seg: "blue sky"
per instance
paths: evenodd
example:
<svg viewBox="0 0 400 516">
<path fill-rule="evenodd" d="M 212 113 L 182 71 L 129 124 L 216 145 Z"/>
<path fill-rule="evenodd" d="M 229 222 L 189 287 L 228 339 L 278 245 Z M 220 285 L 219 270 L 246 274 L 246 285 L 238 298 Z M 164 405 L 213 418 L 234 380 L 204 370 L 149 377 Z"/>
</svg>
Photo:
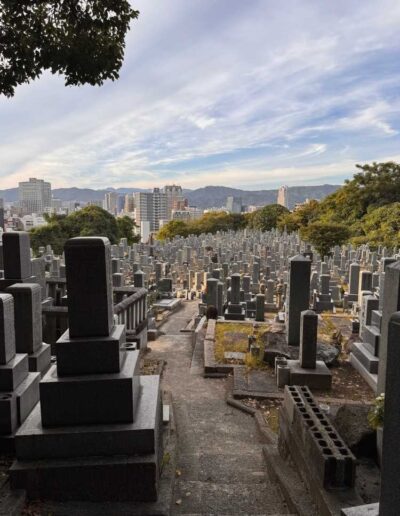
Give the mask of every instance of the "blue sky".
<svg viewBox="0 0 400 516">
<path fill-rule="evenodd" d="M 284 0 L 137 0 L 131 4 L 140 11 L 139 19 L 133 22 L 127 41 L 126 56 L 119 81 L 99 87 L 64 88 L 63 78 L 45 74 L 35 82 L 18 88 L 13 99 L 0 98 L 0 189 L 12 187 L 28 177 L 40 177 L 51 181 L 54 187 L 152 187 L 174 182 L 190 189 L 208 185 L 222 185 L 250 189 L 273 188 L 282 185 L 340 183 L 355 172 L 354 164 L 391 159 L 400 161 L 400 37 L 400 2 L 396 0 Z"/>
</svg>

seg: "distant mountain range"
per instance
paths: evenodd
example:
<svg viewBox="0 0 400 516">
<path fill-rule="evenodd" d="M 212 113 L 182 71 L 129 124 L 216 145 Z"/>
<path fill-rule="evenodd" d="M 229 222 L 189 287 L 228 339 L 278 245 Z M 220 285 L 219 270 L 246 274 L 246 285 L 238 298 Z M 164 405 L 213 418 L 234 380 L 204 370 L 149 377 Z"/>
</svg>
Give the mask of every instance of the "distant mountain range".
<svg viewBox="0 0 400 516">
<path fill-rule="evenodd" d="M 191 206 L 196 206 L 203 209 L 214 207 L 218 207 L 226 205 L 226 200 L 228 196 L 241 197 L 243 205 L 254 205 L 259 206 L 276 203 L 278 189 L 268 190 L 249 191 L 220 186 L 207 186 L 205 187 L 193 190 L 184 189 L 183 191 Z M 135 188 L 111 188 L 99 190 L 76 188 L 63 188 L 52 190 L 53 197 L 66 201 L 70 201 L 85 202 L 104 199 L 106 193 L 112 191 L 122 194 L 137 192 L 149 192 L 150 190 Z M 340 188 L 340 185 L 326 185 L 308 186 L 297 186 L 288 188 L 289 207 L 293 208 L 296 203 L 304 202 L 307 198 L 320 200 Z M 18 198 L 18 188 L 6 189 L 0 192 L 0 198 L 3 198 L 5 202 L 15 202 Z"/>
</svg>

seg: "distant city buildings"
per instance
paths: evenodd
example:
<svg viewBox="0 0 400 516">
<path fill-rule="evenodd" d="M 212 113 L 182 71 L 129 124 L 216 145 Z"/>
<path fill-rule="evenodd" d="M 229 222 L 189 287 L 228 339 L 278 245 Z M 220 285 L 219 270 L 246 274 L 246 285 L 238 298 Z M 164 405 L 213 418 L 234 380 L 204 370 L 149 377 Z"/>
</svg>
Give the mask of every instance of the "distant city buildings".
<svg viewBox="0 0 400 516">
<path fill-rule="evenodd" d="M 34 214 L 41 215 L 51 209 L 52 205 L 51 188 L 51 184 L 40 179 L 30 178 L 28 182 L 19 182 L 18 192 L 19 206 L 22 215 L 29 215 Z"/>
<path fill-rule="evenodd" d="M 110 213 L 114 215 L 117 215 L 118 211 L 118 206 L 119 194 L 115 192 L 107 192 L 104 199 L 103 208 Z"/>
<path fill-rule="evenodd" d="M 185 206 L 185 202 L 187 206 L 187 201 L 183 195 L 182 187 L 174 184 L 174 185 L 165 185 L 162 191 L 166 196 L 167 202 L 167 219 L 171 221 L 172 215 L 172 210 L 182 210 Z"/>
<path fill-rule="evenodd" d="M 286 208 L 289 208 L 288 190 L 288 186 L 284 185 L 279 188 L 278 193 L 277 200 L 277 204 L 278 204 Z"/>
<path fill-rule="evenodd" d="M 125 195 L 124 206 L 124 213 L 128 214 L 129 213 L 133 213 L 135 209 L 135 201 L 134 194 L 127 194 Z"/>
</svg>

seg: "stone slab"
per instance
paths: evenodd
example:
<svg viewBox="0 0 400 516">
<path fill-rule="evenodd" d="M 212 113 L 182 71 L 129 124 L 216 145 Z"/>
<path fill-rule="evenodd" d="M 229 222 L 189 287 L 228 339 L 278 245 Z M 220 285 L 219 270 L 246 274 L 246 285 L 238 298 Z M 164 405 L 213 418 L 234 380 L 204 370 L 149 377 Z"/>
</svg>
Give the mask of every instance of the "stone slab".
<svg viewBox="0 0 400 516">
<path fill-rule="evenodd" d="M 377 327 L 368 325 L 363 327 L 361 332 L 363 342 L 368 344 L 372 347 L 372 352 L 376 357 L 379 355 L 380 331 Z"/>
<path fill-rule="evenodd" d="M 122 344 L 126 343 L 126 336 L 125 325 L 116 325 L 112 330 L 110 336 L 100 337 L 70 338 L 68 329 L 59 339 L 56 344 L 57 366 L 57 371 L 59 376 L 64 376 L 94 374 L 119 373 L 126 352 L 121 349 Z"/>
<path fill-rule="evenodd" d="M 360 506 L 343 509 L 341 511 L 341 516 L 379 516 L 379 503 L 375 503 L 371 504 L 368 504 Z"/>
<path fill-rule="evenodd" d="M 378 376 L 379 375 L 368 372 L 366 368 L 364 366 L 353 353 L 350 353 L 350 361 L 352 365 L 360 374 L 367 383 L 373 390 L 375 393 L 377 390 L 377 386 Z"/>
<path fill-rule="evenodd" d="M 351 351 L 363 365 L 369 373 L 376 374 L 378 373 L 379 359 L 371 353 L 370 349 L 364 343 L 358 342 L 353 342 L 351 345 Z"/>
<path fill-rule="evenodd" d="M 28 416 L 34 407 L 39 401 L 39 383 L 41 378 L 40 373 L 30 372 L 21 384 L 17 388 L 15 391 L 17 402 L 18 426 L 22 424 Z"/>
<path fill-rule="evenodd" d="M 290 368 L 290 381 L 291 385 L 308 386 L 310 389 L 327 390 L 331 389 L 332 381 L 332 375 L 326 364 L 322 361 L 317 361 L 315 369 L 302 369 L 298 360 L 288 360 L 287 364 Z"/>
<path fill-rule="evenodd" d="M 28 356 L 29 370 L 31 372 L 39 372 L 43 376 L 48 370 L 50 366 L 51 362 L 51 346 L 47 344 L 43 343 L 41 347 L 36 351 Z"/>
<path fill-rule="evenodd" d="M 10 392 L 15 390 L 15 389 L 24 379 L 28 373 L 28 355 L 17 353 L 6 365 L 0 365 L 0 391 Z"/>
<path fill-rule="evenodd" d="M 133 421 L 140 390 L 140 380 L 139 373 L 140 363 L 138 351 L 131 351 L 127 354 L 120 373 L 58 377 L 56 365 L 51 367 L 40 383 L 41 416 L 43 426 L 48 427 L 65 425 L 70 426 L 92 424 L 128 423 Z"/>
<path fill-rule="evenodd" d="M 11 434 L 16 430 L 18 422 L 17 407 L 16 397 L 14 393 L 0 393 L 0 434 L 6 435 Z"/>
<path fill-rule="evenodd" d="M 15 461 L 9 472 L 11 487 L 15 489 L 25 489 L 28 499 L 67 500 L 75 500 L 101 502 L 114 501 L 155 501 L 157 497 L 159 477 L 159 470 L 158 459 L 155 453 L 143 456 L 124 456 L 50 460 L 32 461 Z"/>
<path fill-rule="evenodd" d="M 13 297 L 9 294 L 0 294 L 0 364 L 5 364 L 14 357 L 16 352 L 15 343 L 14 312 L 14 308 Z"/>
<path fill-rule="evenodd" d="M 19 460 L 59 459 L 75 457 L 127 455 L 157 453 L 158 447 L 159 428 L 161 423 L 161 409 L 160 376 L 141 376 L 140 381 L 142 389 L 133 423 L 46 428 L 41 425 L 40 406 L 36 407 L 16 433 L 16 452 Z"/>
</svg>

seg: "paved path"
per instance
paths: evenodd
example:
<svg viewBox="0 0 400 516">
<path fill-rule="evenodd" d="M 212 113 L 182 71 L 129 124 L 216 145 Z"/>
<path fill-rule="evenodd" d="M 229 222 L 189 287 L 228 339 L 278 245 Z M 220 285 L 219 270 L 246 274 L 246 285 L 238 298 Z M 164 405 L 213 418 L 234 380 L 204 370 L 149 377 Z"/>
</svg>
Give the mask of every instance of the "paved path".
<svg viewBox="0 0 400 516">
<path fill-rule="evenodd" d="M 163 388 L 172 392 L 178 439 L 178 450 L 177 469 L 182 473 L 176 480 L 173 501 L 172 514 L 197 516 L 202 515 L 249 515 L 253 516 L 287 514 L 287 510 L 275 486 L 270 483 L 265 475 L 260 442 L 253 418 L 226 404 L 225 400 L 227 383 L 227 379 L 203 379 L 198 363 L 203 359 L 199 350 L 193 355 L 190 334 L 180 333 L 197 309 L 197 302 L 185 302 L 183 308 L 168 319 L 160 329 L 166 334 L 150 344 L 152 351 L 152 358 L 163 358 L 167 363 L 163 377 Z"/>
</svg>

